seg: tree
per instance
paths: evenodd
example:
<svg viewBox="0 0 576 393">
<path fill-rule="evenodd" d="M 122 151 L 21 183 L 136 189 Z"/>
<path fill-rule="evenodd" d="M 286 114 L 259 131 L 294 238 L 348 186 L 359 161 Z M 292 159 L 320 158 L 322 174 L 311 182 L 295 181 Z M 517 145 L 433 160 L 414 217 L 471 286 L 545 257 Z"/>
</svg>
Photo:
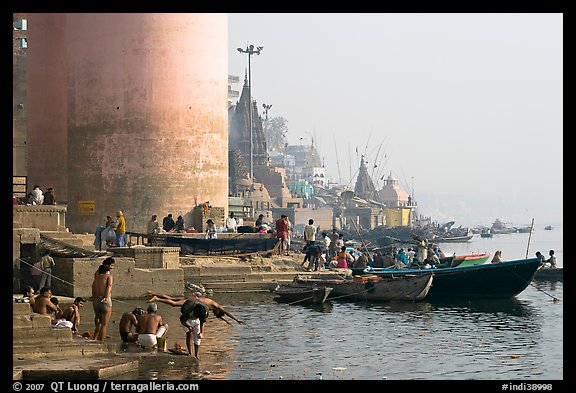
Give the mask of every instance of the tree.
<svg viewBox="0 0 576 393">
<path fill-rule="evenodd" d="M 288 130 L 287 121 L 284 117 L 278 116 L 269 119 L 266 125 L 266 131 L 269 151 L 275 150 L 279 151 L 284 149 L 284 147 L 287 142 L 287 136 Z"/>
</svg>

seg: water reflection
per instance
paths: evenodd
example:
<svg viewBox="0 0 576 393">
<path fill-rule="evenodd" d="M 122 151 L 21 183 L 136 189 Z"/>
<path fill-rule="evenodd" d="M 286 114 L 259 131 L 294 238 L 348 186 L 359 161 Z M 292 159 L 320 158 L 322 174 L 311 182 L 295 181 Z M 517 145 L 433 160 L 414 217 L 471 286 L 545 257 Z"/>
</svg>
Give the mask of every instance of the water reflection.
<svg viewBox="0 0 576 393">
<path fill-rule="evenodd" d="M 509 299 L 443 300 L 412 302 L 354 302 L 338 299 L 319 304 L 284 304 L 276 302 L 270 293 L 218 294 L 214 299 L 245 321 L 246 325 L 229 325 L 211 318 L 206 325 L 207 333 L 201 348 L 199 363 L 189 357 L 164 354 L 148 354 L 142 357 L 138 374 L 129 375 L 129 379 L 316 379 L 319 374 L 325 379 L 515 379 L 562 379 L 563 364 L 562 304 L 552 303 L 542 290 L 557 296 L 562 294 L 561 284 L 545 283 L 527 289 L 518 297 Z M 184 345 L 184 334 L 178 324 L 179 309 L 161 305 L 159 312 L 172 326 L 169 335 L 171 345 L 175 340 Z"/>
<path fill-rule="evenodd" d="M 528 318 L 533 316 L 537 311 L 534 305 L 527 301 L 520 300 L 516 298 L 508 299 L 480 299 L 458 300 L 435 300 L 430 302 L 431 306 L 436 310 L 440 311 L 445 310 L 459 310 L 459 312 L 479 313 L 502 314 L 513 316 Z"/>
</svg>

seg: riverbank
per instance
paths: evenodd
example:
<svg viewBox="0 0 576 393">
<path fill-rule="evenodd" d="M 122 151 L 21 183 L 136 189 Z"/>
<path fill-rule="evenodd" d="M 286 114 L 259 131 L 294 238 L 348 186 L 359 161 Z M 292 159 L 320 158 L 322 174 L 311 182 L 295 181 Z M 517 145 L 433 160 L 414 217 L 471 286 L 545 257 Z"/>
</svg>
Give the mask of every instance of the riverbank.
<svg viewBox="0 0 576 393">
<path fill-rule="evenodd" d="M 181 367 L 185 364 L 190 366 L 193 373 L 199 378 L 217 379 L 221 373 L 218 359 L 223 356 L 227 349 L 226 340 L 230 327 L 212 316 L 208 324 L 209 332 L 203 341 L 202 348 L 202 366 L 213 371 L 208 376 L 199 372 L 199 363 L 191 356 L 177 356 L 160 351 L 145 350 L 132 344 L 125 346 L 119 337 L 118 324 L 122 314 L 136 307 L 146 308 L 149 297 L 144 295 L 146 291 L 155 289 L 142 287 L 140 292 L 131 299 L 112 298 L 114 305 L 108 331 L 109 337 L 104 343 L 113 348 L 111 354 L 90 355 L 87 351 L 97 343 L 82 334 L 93 332 L 93 311 L 89 300 L 81 309 L 81 322 L 77 334 L 68 338 L 49 339 L 56 329 L 48 328 L 45 334 L 34 339 L 26 339 L 27 345 L 25 349 L 13 347 L 13 379 L 88 379 L 129 378 L 138 372 L 139 363 L 173 362 Z M 234 291 L 233 281 L 228 280 L 222 271 L 236 271 L 242 268 L 244 284 L 241 292 L 246 292 L 252 275 L 257 282 L 262 282 L 259 288 L 271 288 L 278 277 L 289 280 L 299 273 L 306 271 L 301 265 L 303 254 L 293 253 L 289 255 L 257 255 L 242 257 L 181 257 L 180 264 L 183 269 L 196 268 L 203 272 L 203 278 L 212 277 L 210 271 L 217 271 L 220 281 L 210 281 L 215 285 L 205 285 L 213 299 L 219 301 L 220 293 Z M 185 345 L 184 336 L 179 325 L 178 309 L 159 303 L 159 312 L 171 328 L 168 337 L 168 346 L 173 347 L 175 343 Z M 13 317 L 24 321 L 34 330 L 35 314 L 28 318 L 25 310 L 21 315 Z M 56 294 L 61 304 L 72 302 L 72 298 Z M 271 278 L 269 282 L 262 281 L 262 276 Z M 215 292 L 212 287 L 217 287 L 221 290 Z"/>
</svg>

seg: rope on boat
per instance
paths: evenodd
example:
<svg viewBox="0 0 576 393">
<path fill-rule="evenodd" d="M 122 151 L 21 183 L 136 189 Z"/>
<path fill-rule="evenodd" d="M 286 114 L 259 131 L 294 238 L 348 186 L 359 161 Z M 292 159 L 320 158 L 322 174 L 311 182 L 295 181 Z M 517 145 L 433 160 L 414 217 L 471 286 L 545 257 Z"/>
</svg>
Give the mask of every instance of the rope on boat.
<svg viewBox="0 0 576 393">
<path fill-rule="evenodd" d="M 527 283 L 532 286 L 537 290 L 540 291 L 549 296 L 556 302 L 560 301 L 562 300 L 550 294 L 534 285 L 533 281 L 531 279 L 531 281 Z M 536 272 L 542 268 L 543 267 L 542 265 L 537 268 Z M 513 271 L 511 272 L 522 278 L 521 276 L 516 273 L 516 272 Z M 524 280 L 525 282 L 527 281 L 525 280 Z"/>
</svg>

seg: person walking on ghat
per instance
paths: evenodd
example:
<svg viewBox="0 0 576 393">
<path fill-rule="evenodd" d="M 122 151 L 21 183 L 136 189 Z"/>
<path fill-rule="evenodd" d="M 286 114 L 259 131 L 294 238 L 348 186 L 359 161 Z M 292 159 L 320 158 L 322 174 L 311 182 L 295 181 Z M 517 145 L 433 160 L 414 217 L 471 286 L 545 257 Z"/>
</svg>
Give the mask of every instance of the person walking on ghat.
<svg viewBox="0 0 576 393">
<path fill-rule="evenodd" d="M 52 270 L 55 265 L 55 262 L 51 255 L 50 251 L 47 251 L 45 255 L 41 258 L 40 262 L 42 273 L 40 282 L 39 286 L 40 288 L 47 287 L 51 287 L 52 274 Z"/>
<path fill-rule="evenodd" d="M 286 237 L 285 254 L 288 256 L 290 253 L 291 240 L 292 232 L 293 225 L 292 224 L 287 216 L 285 216 L 286 226 Z"/>
<path fill-rule="evenodd" d="M 304 241 L 306 242 L 306 246 L 308 247 L 314 243 L 316 239 L 316 234 L 317 228 L 312 224 L 314 224 L 314 220 L 313 219 L 309 219 L 308 223 L 304 228 Z"/>
<path fill-rule="evenodd" d="M 277 220 L 276 223 L 275 227 L 276 231 L 276 237 L 279 241 L 279 248 L 278 255 L 282 255 L 284 251 L 286 246 L 285 247 L 287 236 L 287 222 L 285 219 L 286 215 L 282 214 L 280 219 Z"/>
</svg>

